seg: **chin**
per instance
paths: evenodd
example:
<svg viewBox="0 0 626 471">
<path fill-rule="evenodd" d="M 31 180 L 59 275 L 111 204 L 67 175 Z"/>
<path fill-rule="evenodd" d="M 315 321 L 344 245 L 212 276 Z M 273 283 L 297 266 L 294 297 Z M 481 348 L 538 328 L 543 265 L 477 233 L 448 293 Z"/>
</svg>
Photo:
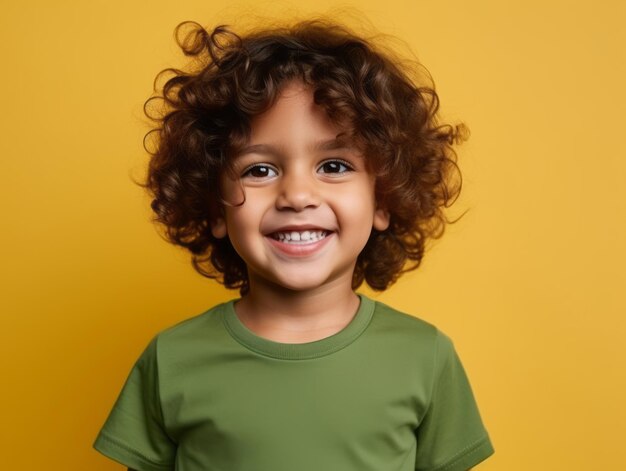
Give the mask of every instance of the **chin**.
<svg viewBox="0 0 626 471">
<path fill-rule="evenodd" d="M 297 292 L 302 292 L 316 289 L 324 285 L 324 283 L 312 283 L 301 282 L 297 283 L 277 283 L 281 288 L 292 291 Z"/>
<path fill-rule="evenodd" d="M 328 280 L 318 276 L 305 278 L 299 277 L 297 275 L 289 279 L 283 277 L 274 280 L 274 283 L 282 288 L 287 290 L 300 292 L 310 290 L 314 290 L 327 284 Z"/>
<path fill-rule="evenodd" d="M 281 270 L 253 270 L 254 285 L 260 286 L 269 284 L 280 290 L 290 291 L 296 293 L 300 293 L 308 291 L 314 291 L 327 287 L 337 285 L 346 274 L 332 270 L 324 269 L 328 267 L 312 266 L 293 266 L 283 266 Z M 352 275 L 350 271 L 349 280 L 351 285 Z"/>
</svg>

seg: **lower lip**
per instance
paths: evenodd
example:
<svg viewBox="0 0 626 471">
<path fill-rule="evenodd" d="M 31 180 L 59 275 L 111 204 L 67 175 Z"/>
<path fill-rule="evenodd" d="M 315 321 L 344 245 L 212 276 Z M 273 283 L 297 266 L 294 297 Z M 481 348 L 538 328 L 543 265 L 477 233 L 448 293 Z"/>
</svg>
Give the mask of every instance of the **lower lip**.
<svg viewBox="0 0 626 471">
<path fill-rule="evenodd" d="M 298 243 L 298 244 L 282 242 L 271 237 L 267 237 L 267 239 L 271 245 L 277 249 L 282 253 L 292 257 L 306 257 L 314 254 L 322 249 L 334 235 L 334 233 L 328 233 L 323 239 L 307 243 Z"/>
</svg>

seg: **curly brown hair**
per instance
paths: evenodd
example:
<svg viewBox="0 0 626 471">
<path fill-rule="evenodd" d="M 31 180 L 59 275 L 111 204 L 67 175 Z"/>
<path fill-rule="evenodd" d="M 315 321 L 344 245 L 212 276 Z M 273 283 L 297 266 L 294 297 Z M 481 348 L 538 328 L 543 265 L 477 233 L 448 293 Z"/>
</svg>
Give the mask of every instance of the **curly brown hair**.
<svg viewBox="0 0 626 471">
<path fill-rule="evenodd" d="M 223 202 L 220 196 L 219 183 L 222 172 L 232 170 L 232 156 L 249 140 L 251 119 L 270 108 L 287 82 L 297 79 L 312 87 L 315 103 L 323 107 L 331 120 L 344 126 L 365 156 L 368 168 L 376 175 L 376 202 L 390 212 L 390 225 L 384 232 L 373 230 L 366 245 L 357 259 L 352 285 L 355 289 L 365 281 L 374 290 L 385 290 L 404 272 L 417 268 L 422 260 L 427 239 L 440 237 L 448 220 L 442 211 L 457 199 L 461 188 L 461 177 L 453 147 L 467 137 L 466 125 L 439 124 L 437 117 L 439 102 L 430 74 L 418 63 L 424 74 L 412 78 L 410 68 L 389 51 L 385 51 L 342 25 L 326 19 L 313 19 L 282 26 L 258 29 L 239 36 L 227 26 L 218 26 L 210 32 L 196 22 L 183 22 L 175 28 L 175 37 L 184 54 L 193 58 L 186 71 L 168 67 L 157 75 L 154 86 L 156 94 L 146 101 L 143 111 L 157 125 L 145 135 L 144 146 L 151 156 L 145 182 L 140 184 L 152 195 L 153 221 L 164 225 L 167 241 L 191 251 L 193 268 L 204 276 L 215 279 L 229 288 L 239 288 L 242 295 L 249 290 L 246 265 L 226 237 L 219 240 L 211 234 L 211 221 L 222 214 Z M 157 82 L 165 74 L 173 74 L 159 89 Z"/>
</svg>

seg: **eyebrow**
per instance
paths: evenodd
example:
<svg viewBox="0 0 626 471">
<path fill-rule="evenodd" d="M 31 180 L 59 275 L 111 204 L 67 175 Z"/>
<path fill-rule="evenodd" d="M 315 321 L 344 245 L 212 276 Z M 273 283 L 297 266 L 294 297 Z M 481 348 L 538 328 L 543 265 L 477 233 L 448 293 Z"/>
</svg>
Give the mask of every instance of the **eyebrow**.
<svg viewBox="0 0 626 471">
<path fill-rule="evenodd" d="M 345 138 L 340 137 L 327 140 L 323 140 L 315 142 L 309 147 L 309 150 L 316 151 L 324 151 L 345 149 L 346 150 L 356 150 L 356 147 L 349 142 L 350 141 Z M 281 147 L 274 146 L 270 144 L 256 144 L 254 145 L 244 147 L 235 153 L 238 155 L 242 155 L 250 153 L 255 153 L 279 156 L 285 153 Z"/>
</svg>

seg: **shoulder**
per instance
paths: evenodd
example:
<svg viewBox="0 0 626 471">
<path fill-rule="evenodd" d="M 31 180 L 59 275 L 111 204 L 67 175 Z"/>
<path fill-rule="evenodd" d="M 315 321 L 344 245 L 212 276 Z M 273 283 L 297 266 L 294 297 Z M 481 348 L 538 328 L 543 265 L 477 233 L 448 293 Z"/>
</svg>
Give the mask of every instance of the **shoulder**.
<svg viewBox="0 0 626 471">
<path fill-rule="evenodd" d="M 450 337 L 435 325 L 415 315 L 403 311 L 376 300 L 372 300 L 374 304 L 374 315 L 372 320 L 374 331 L 385 334 L 388 336 L 393 336 L 393 341 L 402 344 L 408 344 L 419 349 L 422 354 L 429 352 L 434 356 L 444 358 L 450 355 L 454 349 L 453 343 Z"/>
<path fill-rule="evenodd" d="M 228 302 L 224 302 L 216 305 L 199 314 L 193 316 L 178 322 L 157 332 L 151 339 L 144 351 L 142 358 L 146 357 L 155 360 L 160 359 L 165 356 L 174 356 L 193 350 L 216 341 L 221 336 L 222 317 L 223 311 Z"/>
<path fill-rule="evenodd" d="M 405 333 L 413 337 L 418 336 L 422 339 L 433 341 L 444 341 L 449 340 L 448 336 L 432 323 L 427 321 L 416 315 L 408 313 L 376 300 L 371 300 L 374 304 L 374 313 L 373 320 L 379 328 L 389 329 Z"/>
<path fill-rule="evenodd" d="M 209 328 L 215 321 L 221 321 L 221 315 L 224 308 L 232 301 L 220 303 L 204 311 L 191 317 L 184 319 L 160 331 L 156 334 L 161 338 L 165 338 L 188 335 L 197 331 Z"/>
<path fill-rule="evenodd" d="M 415 329 L 427 330 L 431 331 L 436 328 L 434 325 L 424 320 L 417 316 L 400 310 L 378 300 L 370 299 L 374 303 L 376 314 L 381 317 L 383 321 Z"/>
</svg>

